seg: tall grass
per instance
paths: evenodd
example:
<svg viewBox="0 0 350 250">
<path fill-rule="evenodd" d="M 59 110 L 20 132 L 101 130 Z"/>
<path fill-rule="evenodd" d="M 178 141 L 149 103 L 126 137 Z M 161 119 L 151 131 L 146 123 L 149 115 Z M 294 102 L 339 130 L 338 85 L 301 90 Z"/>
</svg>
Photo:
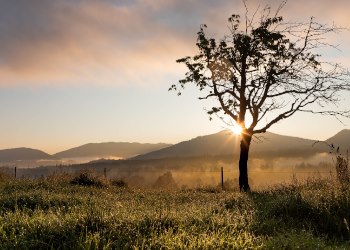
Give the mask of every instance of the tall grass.
<svg viewBox="0 0 350 250">
<path fill-rule="evenodd" d="M 145 248 L 160 249 L 288 249 L 299 248 L 303 249 L 342 248 L 349 248 L 350 191 L 339 186 L 330 180 L 311 180 L 301 183 L 280 186 L 246 194 L 233 191 L 221 191 L 217 188 L 214 192 L 203 189 L 169 191 L 161 190 L 139 190 L 115 186 L 111 184 L 101 185 L 80 185 L 72 184 L 72 177 L 62 176 L 38 180 L 1 180 L 0 185 L 0 249 L 141 249 Z"/>
</svg>

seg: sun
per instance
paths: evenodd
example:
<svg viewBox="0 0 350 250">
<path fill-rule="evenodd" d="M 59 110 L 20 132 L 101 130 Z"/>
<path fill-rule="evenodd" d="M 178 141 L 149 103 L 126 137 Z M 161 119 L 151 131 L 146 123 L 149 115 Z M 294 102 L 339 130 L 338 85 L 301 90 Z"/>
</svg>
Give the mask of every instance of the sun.
<svg viewBox="0 0 350 250">
<path fill-rule="evenodd" d="M 242 131 L 242 127 L 238 125 L 234 125 L 231 129 L 232 132 L 237 135 L 241 135 Z"/>
</svg>

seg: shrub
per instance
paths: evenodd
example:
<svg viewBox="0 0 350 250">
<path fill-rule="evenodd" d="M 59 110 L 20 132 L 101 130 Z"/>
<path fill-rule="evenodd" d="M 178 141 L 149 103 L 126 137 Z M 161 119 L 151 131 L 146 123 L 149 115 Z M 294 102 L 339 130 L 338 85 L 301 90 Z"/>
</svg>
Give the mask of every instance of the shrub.
<svg viewBox="0 0 350 250">
<path fill-rule="evenodd" d="M 74 185 L 89 186 L 102 187 L 106 186 L 106 183 L 100 178 L 95 176 L 92 172 L 85 171 L 83 172 L 82 172 L 78 175 L 72 179 L 70 183 Z"/>
<path fill-rule="evenodd" d="M 154 184 L 153 183 L 153 188 L 174 189 L 177 189 L 177 185 L 173 177 L 171 172 L 169 171 L 158 177 Z"/>
<path fill-rule="evenodd" d="M 110 180 L 111 185 L 118 187 L 122 187 L 124 188 L 128 187 L 128 186 L 127 182 L 122 179 L 114 179 Z"/>
<path fill-rule="evenodd" d="M 175 181 L 171 172 L 167 172 L 165 173 L 157 178 L 157 179 L 154 183 L 152 187 L 155 188 L 172 189 L 177 189 L 177 185 Z"/>
</svg>

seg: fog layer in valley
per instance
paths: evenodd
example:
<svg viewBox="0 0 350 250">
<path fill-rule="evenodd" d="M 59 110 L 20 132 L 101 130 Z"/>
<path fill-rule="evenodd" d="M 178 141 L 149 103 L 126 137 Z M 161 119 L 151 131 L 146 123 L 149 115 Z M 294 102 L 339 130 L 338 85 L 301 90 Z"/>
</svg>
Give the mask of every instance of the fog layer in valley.
<svg viewBox="0 0 350 250">
<path fill-rule="evenodd" d="M 75 174 L 87 170 L 93 170 L 96 175 L 105 176 L 109 179 L 123 179 L 132 187 L 148 187 L 146 188 L 158 187 L 167 188 L 167 183 L 171 183 L 170 187 L 184 188 L 211 187 L 221 186 L 221 168 L 223 168 L 224 181 L 226 188 L 236 187 L 238 184 L 238 158 L 231 156 L 222 156 L 218 157 L 210 156 L 205 157 L 179 158 L 174 158 L 151 160 L 101 160 L 89 163 L 72 165 L 60 165 L 31 168 L 16 168 L 16 178 L 45 178 L 52 175 L 69 174 Z M 335 173 L 335 157 L 327 153 L 318 153 L 312 156 L 296 158 L 276 157 L 255 158 L 251 157 L 249 161 L 249 176 L 250 182 L 253 188 L 287 182 L 297 179 L 302 180 L 311 177 L 328 177 Z M 15 174 L 13 166 L 1 167 L 2 172 L 12 176 Z"/>
</svg>

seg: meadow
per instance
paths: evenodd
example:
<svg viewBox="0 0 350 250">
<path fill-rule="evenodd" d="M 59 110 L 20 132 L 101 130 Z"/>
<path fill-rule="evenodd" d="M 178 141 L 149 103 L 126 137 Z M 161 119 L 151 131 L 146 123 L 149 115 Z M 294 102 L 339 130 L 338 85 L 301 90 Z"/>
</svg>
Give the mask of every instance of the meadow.
<svg viewBox="0 0 350 250">
<path fill-rule="evenodd" d="M 207 187 L 191 189 L 163 190 L 129 188 L 121 181 L 106 180 L 102 178 L 82 176 L 73 177 L 68 175 L 36 179 L 13 179 L 3 176 L 0 182 L 0 249 L 297 249 L 350 249 L 350 186 L 338 185 L 335 179 L 311 179 L 301 182 L 295 181 L 289 184 L 283 184 L 247 193 L 242 193 L 236 190 L 222 190 L 216 187 Z"/>
</svg>

